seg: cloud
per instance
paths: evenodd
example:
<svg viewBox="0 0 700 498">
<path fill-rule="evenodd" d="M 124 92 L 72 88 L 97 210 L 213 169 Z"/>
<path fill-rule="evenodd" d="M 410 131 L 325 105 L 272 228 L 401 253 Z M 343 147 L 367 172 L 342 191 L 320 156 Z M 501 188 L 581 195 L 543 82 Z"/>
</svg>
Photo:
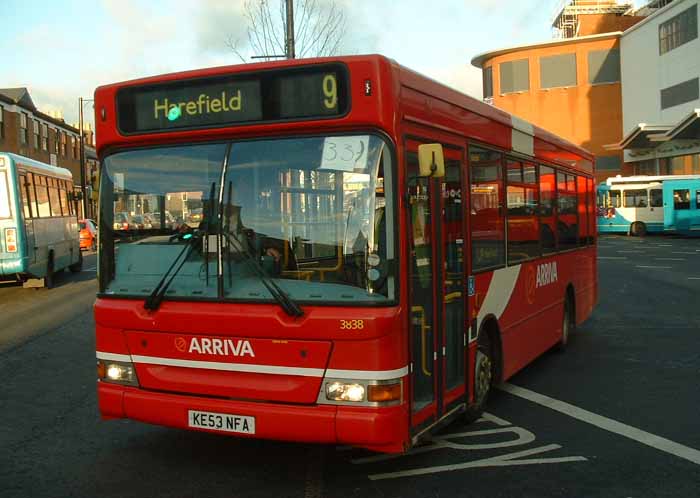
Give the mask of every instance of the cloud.
<svg viewBox="0 0 700 498">
<path fill-rule="evenodd" d="M 481 100 L 483 95 L 482 82 L 482 74 L 480 70 L 466 63 L 464 64 L 434 68 L 430 68 L 424 74 L 463 93 L 465 93 L 477 99 Z"/>
<path fill-rule="evenodd" d="M 229 39 L 234 42 L 238 41 L 240 47 L 244 48 L 247 44 L 247 35 L 248 21 L 245 16 L 245 0 L 201 0 L 194 22 L 194 27 L 197 51 L 208 53 L 230 53 L 231 49 L 226 44 Z"/>
</svg>

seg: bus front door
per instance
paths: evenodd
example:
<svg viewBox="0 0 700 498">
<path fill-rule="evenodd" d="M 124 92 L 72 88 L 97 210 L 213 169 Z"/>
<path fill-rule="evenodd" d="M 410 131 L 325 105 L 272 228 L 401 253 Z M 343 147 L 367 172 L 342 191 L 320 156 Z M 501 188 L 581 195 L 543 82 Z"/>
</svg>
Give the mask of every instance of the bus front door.
<svg viewBox="0 0 700 498">
<path fill-rule="evenodd" d="M 409 269 L 411 360 L 411 426 L 413 435 L 424 431 L 446 414 L 462 405 L 465 399 L 465 266 L 464 207 L 462 203 L 462 151 L 445 147 L 445 176 L 441 178 L 418 177 L 417 144 L 411 144 L 407 157 L 410 250 Z"/>
</svg>

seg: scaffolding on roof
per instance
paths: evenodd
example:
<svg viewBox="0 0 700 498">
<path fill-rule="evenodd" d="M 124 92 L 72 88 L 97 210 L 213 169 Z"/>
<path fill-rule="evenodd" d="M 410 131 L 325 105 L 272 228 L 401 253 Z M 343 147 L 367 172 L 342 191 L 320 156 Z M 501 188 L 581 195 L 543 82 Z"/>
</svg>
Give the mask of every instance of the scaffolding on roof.
<svg viewBox="0 0 700 498">
<path fill-rule="evenodd" d="M 552 18 L 552 26 L 555 38 L 572 38 L 578 36 L 579 28 L 579 16 L 590 14 L 610 14 L 623 15 L 633 7 L 632 3 L 615 0 L 561 0 L 558 4 L 556 9 Z"/>
</svg>

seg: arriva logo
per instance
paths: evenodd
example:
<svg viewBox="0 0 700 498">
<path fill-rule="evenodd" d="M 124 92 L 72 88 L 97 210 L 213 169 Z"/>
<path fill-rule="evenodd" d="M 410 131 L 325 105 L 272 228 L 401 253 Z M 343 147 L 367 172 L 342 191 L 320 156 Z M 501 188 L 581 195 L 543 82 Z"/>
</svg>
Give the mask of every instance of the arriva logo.
<svg viewBox="0 0 700 498">
<path fill-rule="evenodd" d="M 227 356 L 243 356 L 248 355 L 255 358 L 254 350 L 248 340 L 244 340 L 197 338 L 196 337 L 191 339 L 187 352 L 192 353 Z M 175 344 L 179 351 L 182 343 L 177 338 Z"/>
<path fill-rule="evenodd" d="M 536 286 L 537 288 L 553 283 L 557 281 L 557 267 L 556 262 L 550 262 L 538 265 L 537 269 L 536 282 Z"/>
</svg>

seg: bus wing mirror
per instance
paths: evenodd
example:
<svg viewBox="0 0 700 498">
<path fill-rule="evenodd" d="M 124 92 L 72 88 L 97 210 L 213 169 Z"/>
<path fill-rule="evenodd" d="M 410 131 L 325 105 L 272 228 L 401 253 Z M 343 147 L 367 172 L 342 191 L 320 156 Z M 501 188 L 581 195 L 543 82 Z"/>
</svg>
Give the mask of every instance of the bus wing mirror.
<svg viewBox="0 0 700 498">
<path fill-rule="evenodd" d="M 432 177 L 439 178 L 444 176 L 444 158 L 443 149 L 441 144 L 423 144 L 418 146 L 419 172 L 420 177 Z"/>
</svg>

